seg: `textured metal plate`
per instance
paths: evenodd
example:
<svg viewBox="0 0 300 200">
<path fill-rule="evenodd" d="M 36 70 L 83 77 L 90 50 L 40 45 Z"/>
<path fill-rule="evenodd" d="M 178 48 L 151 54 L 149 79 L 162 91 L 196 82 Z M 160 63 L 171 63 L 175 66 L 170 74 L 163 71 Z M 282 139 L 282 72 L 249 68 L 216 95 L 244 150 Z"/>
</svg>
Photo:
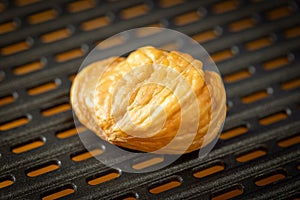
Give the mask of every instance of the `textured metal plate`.
<svg viewBox="0 0 300 200">
<path fill-rule="evenodd" d="M 0 199 L 50 199 L 55 197 L 50 195 L 56 193 L 66 199 L 226 199 L 230 198 L 243 199 L 300 199 L 300 27 L 299 0 L 262 1 L 258 0 L 239 1 L 235 0 L 219 1 L 151 0 L 92 0 L 82 1 L 60 0 L 47 1 L 3 0 L 0 3 Z M 74 129 L 74 124 L 69 101 L 69 90 L 74 76 L 83 58 L 97 43 L 114 34 L 128 29 L 142 26 L 159 26 L 174 29 L 191 36 L 202 44 L 213 57 L 223 76 L 227 92 L 228 113 L 224 129 L 215 148 L 203 159 L 197 159 L 197 152 L 185 155 L 171 165 L 158 171 L 142 174 L 131 174 L 112 170 L 85 154 L 81 157 L 76 155 L 84 153 L 85 149 Z M 38 175 L 32 172 L 47 167 L 49 172 Z M 115 51 L 117 47 L 111 44 L 106 51 Z M 166 183 L 165 190 L 157 187 Z M 122 162 L 122 158 L 116 158 L 116 162 Z"/>
</svg>

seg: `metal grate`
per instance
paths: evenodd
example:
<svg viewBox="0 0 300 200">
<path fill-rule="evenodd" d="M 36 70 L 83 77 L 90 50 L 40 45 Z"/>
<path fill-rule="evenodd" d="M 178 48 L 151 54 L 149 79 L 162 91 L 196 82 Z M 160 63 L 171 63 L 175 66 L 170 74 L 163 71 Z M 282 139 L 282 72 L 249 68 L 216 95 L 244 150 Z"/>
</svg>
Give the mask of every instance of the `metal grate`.
<svg viewBox="0 0 300 200">
<path fill-rule="evenodd" d="M 43 2 L 38 0 L 1 0 L 0 5 L 0 173 L 0 199 L 50 199 L 62 196 L 66 199 L 224 199 L 232 198 L 241 199 L 300 199 L 300 89 L 300 24 L 299 1 L 295 0 L 262 1 L 262 0 L 191 1 L 179 0 L 126 0 L 90 0 L 84 1 L 56 0 Z M 196 152 L 183 156 L 169 167 L 151 173 L 139 174 L 131 174 L 111 169 L 102 165 L 85 150 L 74 127 L 69 99 L 69 89 L 73 78 L 84 56 L 100 41 L 118 32 L 139 26 L 158 26 L 170 28 L 188 34 L 204 46 L 216 62 L 224 78 L 228 99 L 228 112 L 224 130 L 215 148 L 204 160 L 198 160 Z M 106 46 L 108 50 L 113 50 L 115 45 L 122 43 L 122 39 Z M 91 153 L 106 154 L 100 148 Z M 78 134 L 84 134 L 85 128 L 81 127 Z M 156 158 L 154 162 L 160 162 L 165 158 Z M 150 33 L 140 33 L 142 37 Z"/>
</svg>

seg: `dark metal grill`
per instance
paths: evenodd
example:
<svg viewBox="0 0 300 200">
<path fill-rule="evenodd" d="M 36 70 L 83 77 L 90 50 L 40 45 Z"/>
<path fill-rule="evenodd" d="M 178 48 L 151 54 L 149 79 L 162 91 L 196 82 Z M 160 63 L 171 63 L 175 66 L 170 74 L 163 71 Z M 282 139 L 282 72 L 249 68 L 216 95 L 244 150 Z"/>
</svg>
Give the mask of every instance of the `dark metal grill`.
<svg viewBox="0 0 300 200">
<path fill-rule="evenodd" d="M 300 199 L 300 134 L 300 26 L 299 1 L 295 0 L 262 1 L 258 0 L 196 1 L 177 0 L 173 1 L 127 0 L 89 0 L 85 1 L 57 0 L 43 2 L 36 0 L 0 1 L 0 199 L 52 199 L 62 195 L 66 199 L 223 199 L 233 198 L 240 199 Z M 228 112 L 224 130 L 216 146 L 204 160 L 197 159 L 197 152 L 185 155 L 171 165 L 158 171 L 142 174 L 131 174 L 110 169 L 93 158 L 87 153 L 76 132 L 69 103 L 69 91 L 72 80 L 84 56 L 100 41 L 118 32 L 141 26 L 161 26 L 177 30 L 191 36 L 202 44 L 216 62 L 224 78 L 228 100 Z M 80 128 L 80 134 L 84 134 L 84 128 Z M 106 153 L 96 149 L 94 153 Z M 42 172 L 36 171 L 42 168 Z"/>
</svg>

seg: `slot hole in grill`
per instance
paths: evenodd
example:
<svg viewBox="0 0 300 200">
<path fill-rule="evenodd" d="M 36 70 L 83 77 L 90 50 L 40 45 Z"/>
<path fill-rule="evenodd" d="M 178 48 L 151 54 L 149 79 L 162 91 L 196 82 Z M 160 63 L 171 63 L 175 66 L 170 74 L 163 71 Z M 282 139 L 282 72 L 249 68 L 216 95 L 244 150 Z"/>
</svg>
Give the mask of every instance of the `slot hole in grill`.
<svg viewBox="0 0 300 200">
<path fill-rule="evenodd" d="M 128 193 L 130 194 L 126 194 L 119 197 L 113 200 L 121 200 L 119 199 L 124 200 L 137 200 L 138 199 L 138 195 L 134 193 Z"/>
<path fill-rule="evenodd" d="M 31 4 L 39 2 L 41 0 L 15 0 L 15 5 L 19 6 L 22 7 L 20 6 L 25 6 Z"/>
<path fill-rule="evenodd" d="M 77 0 L 79 1 L 75 1 L 68 4 L 67 7 L 68 11 L 72 13 L 78 12 L 90 9 L 94 7 L 95 5 L 95 1 L 93 0 Z"/>
<path fill-rule="evenodd" d="M 143 4 L 139 5 L 137 5 L 129 8 L 123 9 L 120 13 L 121 18 L 126 20 L 130 19 L 147 14 L 150 10 L 150 9 L 147 5 Z"/>
<path fill-rule="evenodd" d="M 111 21 L 107 16 L 101 16 L 103 17 L 99 17 L 85 21 L 80 25 L 81 29 L 85 31 L 89 31 L 99 28 L 109 25 Z"/>
<path fill-rule="evenodd" d="M 2 71 L 0 71 L 0 83 L 5 77 L 5 73 Z"/>
<path fill-rule="evenodd" d="M 158 47 L 160 49 L 168 51 L 178 50 L 179 48 L 178 44 L 176 43 L 166 43 L 168 44 L 164 44 Z"/>
<path fill-rule="evenodd" d="M 250 69 L 244 69 L 246 70 L 242 70 L 228 75 L 224 76 L 224 81 L 228 83 L 232 83 L 235 82 L 248 78 L 252 75 L 249 70 Z"/>
<path fill-rule="evenodd" d="M 222 132 L 220 136 L 220 139 L 223 140 L 232 139 L 230 138 L 236 137 L 240 135 L 244 134 L 248 132 L 248 127 L 246 125 L 242 125 L 237 127 L 236 127 L 226 131 Z"/>
<path fill-rule="evenodd" d="M 48 92 L 57 88 L 58 88 L 59 82 L 60 81 L 52 81 L 47 83 L 46 83 L 33 88 L 27 90 L 28 94 L 32 96 Z"/>
<path fill-rule="evenodd" d="M 267 70 L 272 70 L 282 67 L 287 66 L 290 62 L 290 60 L 288 56 L 282 56 L 284 57 L 279 57 L 269 61 L 265 62 L 262 64 L 264 69 Z"/>
<path fill-rule="evenodd" d="M 18 154 L 26 152 L 40 147 L 44 145 L 45 143 L 45 139 L 43 138 L 38 138 L 31 140 L 18 145 L 14 147 L 12 147 L 12 152 L 16 154 Z"/>
<path fill-rule="evenodd" d="M 278 146 L 279 146 L 283 148 L 289 147 L 300 143 L 300 135 L 299 133 L 295 135 L 281 140 L 278 143 L 277 141 Z"/>
<path fill-rule="evenodd" d="M 283 170 L 279 170 L 281 171 L 270 173 L 260 178 L 257 178 L 255 181 L 255 185 L 260 186 L 264 186 L 269 185 L 273 183 L 277 182 L 284 179 L 285 177 L 286 179 L 286 174 Z"/>
<path fill-rule="evenodd" d="M 164 161 L 164 158 L 162 157 L 155 157 L 148 160 L 144 161 L 143 161 L 139 163 L 133 165 L 132 168 L 138 170 L 144 169 L 154 165 L 156 165 Z"/>
<path fill-rule="evenodd" d="M 127 197 L 122 200 L 136 200 L 138 198 L 132 197 Z"/>
<path fill-rule="evenodd" d="M 268 94 L 267 90 L 263 90 L 263 91 L 256 92 L 249 95 L 245 96 L 241 98 L 242 102 L 246 104 L 252 103 L 263 99 L 268 97 L 269 96 L 269 92 Z"/>
<path fill-rule="evenodd" d="M 26 175 L 30 177 L 35 177 L 51 172 L 56 170 L 60 168 L 60 161 L 51 161 L 46 163 L 45 163 L 38 166 L 32 168 L 28 170 L 26 170 Z"/>
<path fill-rule="evenodd" d="M 75 135 L 79 134 L 87 130 L 87 128 L 83 126 L 78 126 L 75 128 L 76 127 L 69 129 L 56 133 L 56 137 L 60 139 L 63 139 L 68 138 Z"/>
<path fill-rule="evenodd" d="M 109 172 L 103 173 L 92 177 L 87 179 L 88 180 L 86 180 L 88 184 L 94 186 L 94 185 L 98 185 L 102 183 L 110 181 L 117 178 L 121 175 L 119 171 L 117 170 L 110 170 Z"/>
<path fill-rule="evenodd" d="M 0 100 L 0 106 L 6 105 L 14 102 L 15 101 L 15 97 L 13 95 L 9 95 L 7 96 L 1 97 Z"/>
<path fill-rule="evenodd" d="M 215 53 L 212 54 L 211 57 L 214 61 L 215 62 L 217 63 L 218 62 L 226 60 L 233 57 L 234 56 L 234 52 L 230 49 L 226 49 L 228 50 L 225 50 Z"/>
<path fill-rule="evenodd" d="M 189 24 L 195 22 L 199 20 L 203 17 L 203 13 L 202 13 L 198 11 L 192 11 L 178 16 L 176 17 L 175 17 L 174 21 L 177 26 L 181 26 Z"/>
<path fill-rule="evenodd" d="M 295 78 L 297 79 L 290 80 L 281 84 L 281 89 L 285 90 L 289 90 L 297 88 L 300 86 L 300 78 Z"/>
<path fill-rule="evenodd" d="M 43 116 L 48 116 L 46 117 L 58 114 L 64 112 L 71 110 L 71 107 L 69 103 L 66 103 L 58 105 L 57 106 L 46 109 L 41 112 Z"/>
<path fill-rule="evenodd" d="M 289 117 L 288 116 L 288 115 L 286 111 L 280 111 L 282 112 L 278 112 L 267 116 L 260 119 L 259 118 L 259 123 L 262 125 L 269 125 L 283 120 Z"/>
<path fill-rule="evenodd" d="M 239 2 L 235 0 L 226 0 L 228 1 L 223 1 L 215 4 L 213 5 L 212 10 L 214 13 L 219 14 L 231 11 L 237 9 L 239 6 Z"/>
<path fill-rule="evenodd" d="M 103 150 L 101 149 L 94 149 L 94 150 L 87 152 L 89 151 L 85 151 L 81 152 L 71 155 L 71 159 L 76 162 L 78 162 L 86 160 L 94 156 L 97 156 L 102 154 L 103 152 Z"/>
<path fill-rule="evenodd" d="M 122 36 L 114 36 L 114 37 L 108 40 L 105 40 L 100 43 L 97 47 L 97 48 L 101 49 L 105 49 L 117 46 L 122 44 L 125 40 Z"/>
<path fill-rule="evenodd" d="M 13 21 L 11 21 L 4 23 L 0 24 L 0 34 L 8 33 L 9 32 L 13 31 L 17 28 L 17 24 Z"/>
<path fill-rule="evenodd" d="M 181 181 L 180 178 L 174 178 L 167 180 L 160 184 L 156 185 L 152 187 L 150 187 L 149 192 L 153 194 L 158 194 L 172 189 L 180 186 L 181 185 Z"/>
<path fill-rule="evenodd" d="M 250 18 L 246 18 L 230 23 L 228 26 L 229 31 L 233 32 L 237 32 L 241 31 L 254 27 L 256 23 L 256 20 L 252 17 L 248 17 Z"/>
<path fill-rule="evenodd" d="M 15 177 L 10 175 L 8 176 L 7 176 L 0 178 L 0 189 L 10 186 L 13 184 L 14 184 L 15 180 Z"/>
<path fill-rule="evenodd" d="M 159 6 L 163 8 L 171 7 L 176 5 L 181 4 L 185 2 L 185 0 L 160 0 L 159 2 Z"/>
<path fill-rule="evenodd" d="M 290 6 L 282 6 L 284 7 L 277 8 L 267 12 L 266 15 L 267 19 L 271 20 L 271 21 L 279 19 L 291 15 L 293 10 L 292 9 Z"/>
<path fill-rule="evenodd" d="M 225 165 L 224 164 L 220 162 L 220 163 L 215 164 L 215 165 L 200 169 L 196 170 L 194 170 L 193 176 L 196 178 L 202 178 L 210 175 L 215 174 L 224 170 L 225 169 Z"/>
<path fill-rule="evenodd" d="M 207 30 L 209 31 L 205 31 L 194 35 L 191 37 L 198 42 L 201 43 L 216 39 L 220 34 L 215 30 Z"/>
<path fill-rule="evenodd" d="M 245 48 L 249 51 L 252 51 L 267 47 L 268 46 L 270 46 L 272 44 L 273 40 L 271 37 L 265 37 L 255 40 L 249 42 L 245 44 Z"/>
<path fill-rule="evenodd" d="M 78 49 L 75 49 L 61 53 L 60 53 L 56 55 L 55 56 L 55 60 L 58 62 L 64 62 L 77 58 L 82 57 L 85 53 L 86 52 L 82 49 L 80 48 L 76 48 Z"/>
<path fill-rule="evenodd" d="M 70 28 L 64 28 L 62 29 L 61 29 L 48 33 L 45 34 L 40 37 L 41 41 L 45 43 L 49 43 L 60 40 L 67 38 L 71 36 L 72 32 Z"/>
<path fill-rule="evenodd" d="M 26 74 L 39 70 L 43 68 L 45 63 L 41 61 L 37 61 L 35 62 L 34 62 L 24 65 L 16 67 L 13 69 L 13 73 L 16 75 L 22 75 Z"/>
<path fill-rule="evenodd" d="M 48 192 L 43 195 L 42 196 L 42 200 L 49 200 L 58 199 L 64 197 L 65 197 L 74 193 L 75 193 L 76 189 L 75 185 L 73 185 L 69 184 L 69 185 L 64 186 L 56 189 L 52 191 Z"/>
<path fill-rule="evenodd" d="M 30 119 L 28 117 L 24 116 L 25 117 L 21 117 L 7 122 L 3 123 L 0 124 L 0 131 L 4 131 L 19 127 L 29 123 Z"/>
<path fill-rule="evenodd" d="M 213 195 L 212 200 L 220 200 L 229 199 L 239 196 L 243 194 L 243 189 L 241 185 L 240 185 L 233 187 L 229 189 L 227 189 Z"/>
<path fill-rule="evenodd" d="M 19 42 L 5 47 L 1 48 L 1 54 L 5 56 L 11 55 L 16 53 L 24 51 L 30 48 L 31 45 L 29 41 L 21 41 L 23 42 Z"/>
<path fill-rule="evenodd" d="M 136 32 L 137 37 L 144 37 L 155 34 L 161 31 L 162 30 L 154 28 L 152 29 L 138 29 Z M 162 24 L 160 23 L 155 23 L 147 25 L 149 27 L 162 27 Z"/>
<path fill-rule="evenodd" d="M 267 155 L 267 151 L 265 149 L 261 148 L 257 149 L 255 149 L 251 151 L 249 151 L 240 155 L 236 157 L 236 160 L 239 162 L 248 162 L 248 161 L 256 159 L 263 156 Z"/>
<path fill-rule="evenodd" d="M 300 26 L 295 26 L 297 27 L 294 27 L 290 29 L 284 31 L 284 36 L 287 38 L 294 38 L 300 36 Z"/>
<path fill-rule="evenodd" d="M 0 4 L 0 13 L 4 11 L 5 10 L 5 6 L 1 3 Z"/>
<path fill-rule="evenodd" d="M 30 24 L 37 24 L 42 23 L 47 21 L 52 20 L 58 17 L 58 12 L 53 9 L 48 9 L 50 10 L 46 10 L 35 14 L 30 15 L 27 19 Z"/>
</svg>

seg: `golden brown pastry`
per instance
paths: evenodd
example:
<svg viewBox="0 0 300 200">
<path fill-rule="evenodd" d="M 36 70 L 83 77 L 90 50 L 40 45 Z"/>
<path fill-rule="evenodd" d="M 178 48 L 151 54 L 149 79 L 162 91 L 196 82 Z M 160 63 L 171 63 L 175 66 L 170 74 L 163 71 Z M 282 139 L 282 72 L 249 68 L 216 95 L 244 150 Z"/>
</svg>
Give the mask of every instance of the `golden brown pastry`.
<svg viewBox="0 0 300 200">
<path fill-rule="evenodd" d="M 226 113 L 225 102 L 225 91 L 220 76 L 212 71 L 203 71 L 201 61 L 193 59 L 190 55 L 175 51 L 167 52 L 151 47 L 143 47 L 132 53 L 125 59 L 108 68 L 103 74 L 95 72 L 95 76 L 89 78 L 89 85 L 81 84 L 73 86 L 71 100 L 75 111 L 81 122 L 97 133 L 109 142 L 116 145 L 145 152 L 151 152 L 169 154 L 176 154 L 187 153 L 203 147 L 212 141 L 217 135 L 224 121 Z M 79 99 L 83 99 L 87 94 L 94 101 L 93 105 L 78 105 Z M 81 71 L 77 80 L 84 79 L 85 73 Z M 104 136 L 99 134 L 98 127 L 102 128 Z M 96 81 L 90 79 L 98 79 Z"/>
<path fill-rule="evenodd" d="M 102 132 L 103 132 L 99 127 L 95 121 L 94 108 L 94 92 L 98 78 L 105 69 L 105 68 L 109 66 L 114 67 L 118 63 L 125 59 L 123 58 L 112 57 L 110 58 L 96 62 L 84 68 L 75 78 L 72 85 L 70 93 L 70 97 L 72 106 L 75 113 L 81 123 L 101 137 L 103 139 L 105 139 Z"/>
</svg>

